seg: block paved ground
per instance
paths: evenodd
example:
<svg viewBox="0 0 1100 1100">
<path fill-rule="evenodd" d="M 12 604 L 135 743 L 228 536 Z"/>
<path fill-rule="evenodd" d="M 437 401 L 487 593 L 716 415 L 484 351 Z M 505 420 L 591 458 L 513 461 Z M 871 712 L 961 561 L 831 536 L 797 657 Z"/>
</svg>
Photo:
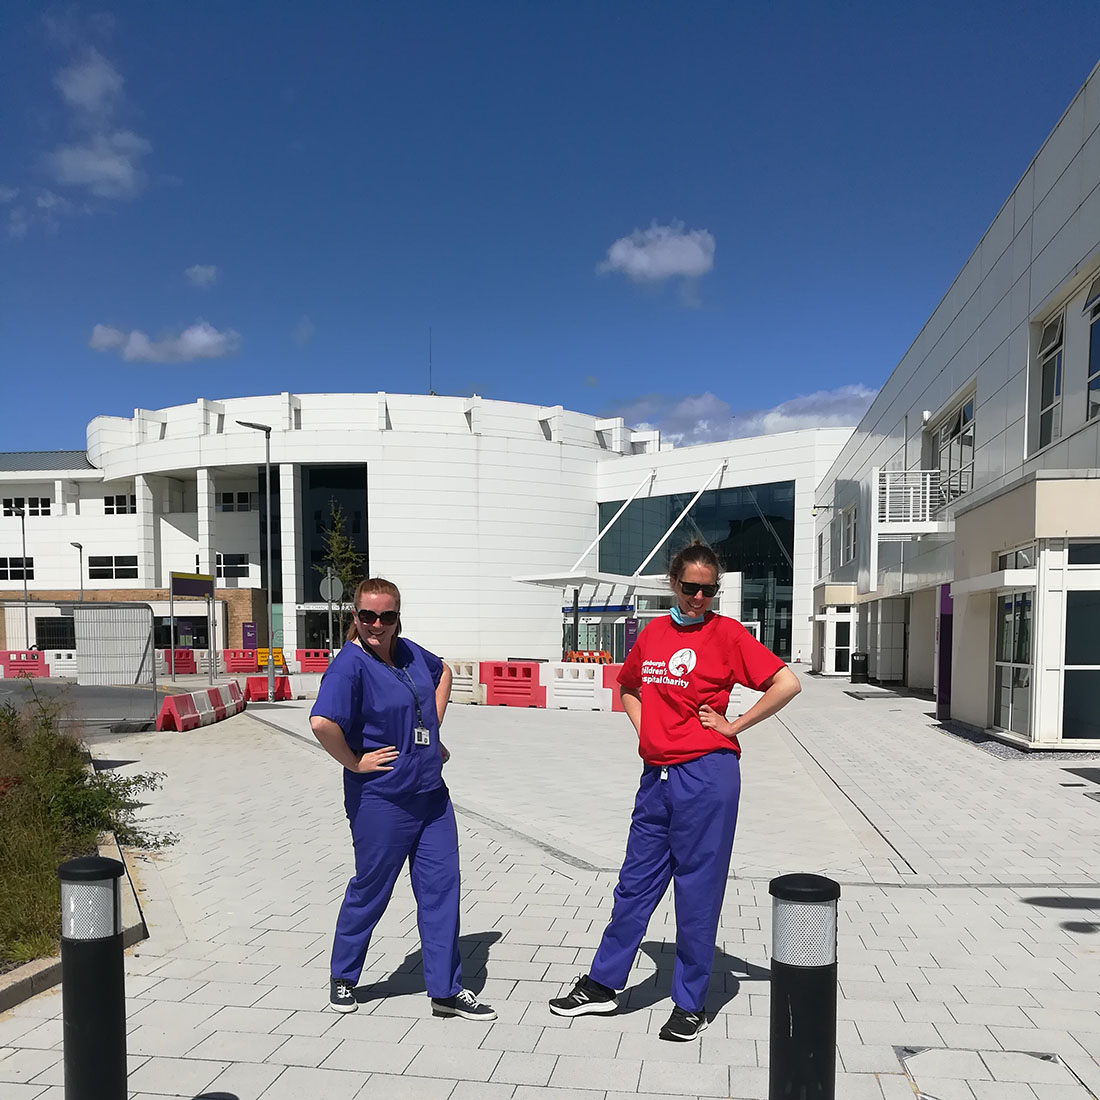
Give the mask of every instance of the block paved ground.
<svg viewBox="0 0 1100 1100">
<path fill-rule="evenodd" d="M 862 701 L 845 694 L 846 683 L 803 676 L 805 691 L 784 713 L 744 737 L 744 797 L 712 982 L 710 1028 L 695 1045 L 662 1044 L 655 1035 L 668 1012 L 674 925 L 670 898 L 656 912 L 617 1017 L 568 1021 L 551 1016 L 544 1002 L 586 969 L 606 921 L 639 768 L 634 737 L 623 715 L 453 706 L 443 730 L 454 756 L 446 771 L 460 819 L 465 900 L 462 944 L 468 984 L 496 1006 L 501 1020 L 489 1026 L 431 1018 L 421 981 L 414 908 L 404 876 L 371 948 L 359 1012 L 341 1017 L 325 1009 L 331 926 L 352 864 L 337 767 L 310 741 L 306 703 L 266 706 L 191 735 L 149 734 L 96 743 L 96 755 L 125 771 L 162 770 L 167 780 L 142 812 L 150 823 L 182 835 L 177 846 L 135 860 L 150 938 L 126 954 L 131 1095 L 259 1100 L 383 1098 L 610 1100 L 727 1096 L 756 1100 L 767 1097 L 770 913 L 767 880 L 788 870 L 816 870 L 841 880 L 837 1096 L 846 1100 L 1003 1100 L 1083 1100 L 1100 1095 L 1100 806 L 1100 762 L 1065 757 L 1001 759 L 942 731 L 924 700 L 887 693 Z M 53 990 L 0 1017 L 0 1098 L 44 1100 L 62 1095 L 60 992 Z"/>
</svg>

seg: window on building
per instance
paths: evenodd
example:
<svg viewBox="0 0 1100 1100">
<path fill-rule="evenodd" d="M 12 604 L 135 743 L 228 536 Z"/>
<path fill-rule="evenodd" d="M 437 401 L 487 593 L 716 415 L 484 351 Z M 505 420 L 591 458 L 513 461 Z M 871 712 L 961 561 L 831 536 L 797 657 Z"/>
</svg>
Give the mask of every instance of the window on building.
<svg viewBox="0 0 1100 1100">
<path fill-rule="evenodd" d="M 234 553 L 224 554 L 219 551 L 216 555 L 216 579 L 235 578 L 249 578 L 249 562 L 248 555 L 242 553 L 238 554 Z M 200 572 L 198 555 L 195 561 L 195 573 Z"/>
<path fill-rule="evenodd" d="M 52 499 L 48 497 L 16 497 L 14 498 L 3 498 L 2 504 L 4 517 L 16 517 L 21 510 L 28 517 L 50 516 L 51 512 Z"/>
<path fill-rule="evenodd" d="M 841 531 L 840 564 L 843 565 L 855 558 L 856 534 L 857 516 L 855 507 L 841 513 Z"/>
<path fill-rule="evenodd" d="M 10 557 L 8 558 L 0 558 L 0 580 L 13 581 L 34 580 L 34 559 L 30 557 Z"/>
<path fill-rule="evenodd" d="M 1088 374 L 1086 394 L 1087 402 L 1086 420 L 1090 420 L 1100 415 L 1100 276 L 1096 277 L 1091 285 L 1087 295 L 1084 311 L 1089 317 L 1089 347 Z"/>
<path fill-rule="evenodd" d="M 1066 592 L 1066 620 L 1062 735 L 1063 739 L 1100 739 L 1100 634 L 1095 627 L 1100 609 L 1100 591 L 1072 591 Z"/>
<path fill-rule="evenodd" d="M 89 579 L 138 579 L 138 556 L 88 556 L 88 573 Z"/>
<path fill-rule="evenodd" d="M 117 494 L 104 497 L 104 513 L 108 515 L 136 514 L 136 495 Z"/>
<path fill-rule="evenodd" d="M 975 443 L 975 398 L 971 396 L 960 404 L 943 422 L 937 433 L 938 466 L 940 473 L 940 492 L 941 506 L 945 505 L 971 490 L 973 483 Z"/>
<path fill-rule="evenodd" d="M 1060 314 L 1045 325 L 1041 336 L 1038 357 L 1040 365 L 1040 393 L 1038 446 L 1041 448 L 1060 438 L 1062 433 L 1063 342 L 1064 312 Z"/>
<path fill-rule="evenodd" d="M 1068 551 L 1068 565 L 1073 566 L 1093 566 L 1100 565 L 1100 542 L 1071 542 Z"/>
<path fill-rule="evenodd" d="M 998 556 L 998 570 L 1017 569 L 1033 569 L 1036 564 L 1035 545 L 1028 545 Z"/>
<path fill-rule="evenodd" d="M 824 569 L 824 532 L 819 532 L 817 538 L 817 578 L 820 579 L 825 576 Z"/>
<path fill-rule="evenodd" d="M 75 626 L 73 617 L 62 617 L 48 618 L 39 616 L 34 621 L 35 643 L 40 650 L 75 650 Z"/>
<path fill-rule="evenodd" d="M 1032 670 L 1032 591 L 1001 594 L 997 599 L 997 633 L 994 674 L 994 726 L 1026 736 L 1030 734 L 1031 682 Z"/>
<path fill-rule="evenodd" d="M 222 492 L 217 494 L 218 498 L 218 510 L 222 512 L 248 512 L 256 509 L 253 498 L 257 495 L 249 492 Z"/>
</svg>

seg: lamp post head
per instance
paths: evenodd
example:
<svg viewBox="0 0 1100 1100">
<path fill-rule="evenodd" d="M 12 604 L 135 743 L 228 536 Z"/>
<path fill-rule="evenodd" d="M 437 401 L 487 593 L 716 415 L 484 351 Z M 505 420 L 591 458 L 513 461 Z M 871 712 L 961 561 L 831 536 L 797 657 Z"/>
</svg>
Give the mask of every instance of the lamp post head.
<svg viewBox="0 0 1100 1100">
<path fill-rule="evenodd" d="M 237 420 L 236 423 L 241 426 L 252 429 L 262 431 L 269 436 L 272 430 L 271 426 L 254 422 L 249 422 Z"/>
<path fill-rule="evenodd" d="M 79 542 L 71 542 L 70 545 L 77 549 L 81 551 L 83 550 L 83 545 Z"/>
</svg>

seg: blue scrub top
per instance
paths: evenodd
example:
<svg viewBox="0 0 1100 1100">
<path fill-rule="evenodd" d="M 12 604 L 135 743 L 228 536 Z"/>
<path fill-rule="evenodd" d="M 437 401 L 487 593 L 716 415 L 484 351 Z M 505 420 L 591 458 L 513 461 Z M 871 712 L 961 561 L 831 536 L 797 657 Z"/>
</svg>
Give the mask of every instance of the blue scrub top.
<svg viewBox="0 0 1100 1100">
<path fill-rule="evenodd" d="M 435 702 L 435 689 L 441 680 L 443 665 L 439 657 L 405 638 L 396 638 L 393 655 L 395 667 L 391 667 L 350 641 L 344 645 L 323 676 L 311 716 L 321 716 L 338 724 L 350 749 L 357 753 L 395 746 L 400 754 L 392 763 L 393 771 L 361 774 L 344 769 L 345 786 L 369 783 L 371 792 L 391 799 L 432 792 L 443 786 L 438 717 Z M 430 744 L 416 746 L 413 733 L 417 720 L 417 709 L 409 681 L 416 687 L 422 724 L 430 731 Z"/>
</svg>

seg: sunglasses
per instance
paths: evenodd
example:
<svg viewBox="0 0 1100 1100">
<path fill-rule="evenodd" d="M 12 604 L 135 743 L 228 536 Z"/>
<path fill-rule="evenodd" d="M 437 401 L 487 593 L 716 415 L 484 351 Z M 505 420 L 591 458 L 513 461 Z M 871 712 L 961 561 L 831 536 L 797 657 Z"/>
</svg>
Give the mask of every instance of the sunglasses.
<svg viewBox="0 0 1100 1100">
<path fill-rule="evenodd" d="M 363 624 L 367 626 L 373 626 L 376 622 L 380 622 L 384 626 L 391 626 L 397 623 L 399 616 L 399 612 L 392 610 L 385 611 L 379 614 L 369 609 L 360 609 L 357 613 L 358 620 Z"/>
<path fill-rule="evenodd" d="M 678 583 L 684 595 L 690 598 L 696 596 L 700 591 L 705 598 L 712 598 L 717 594 L 719 587 L 718 583 L 708 584 L 691 583 L 682 581 Z"/>
</svg>

